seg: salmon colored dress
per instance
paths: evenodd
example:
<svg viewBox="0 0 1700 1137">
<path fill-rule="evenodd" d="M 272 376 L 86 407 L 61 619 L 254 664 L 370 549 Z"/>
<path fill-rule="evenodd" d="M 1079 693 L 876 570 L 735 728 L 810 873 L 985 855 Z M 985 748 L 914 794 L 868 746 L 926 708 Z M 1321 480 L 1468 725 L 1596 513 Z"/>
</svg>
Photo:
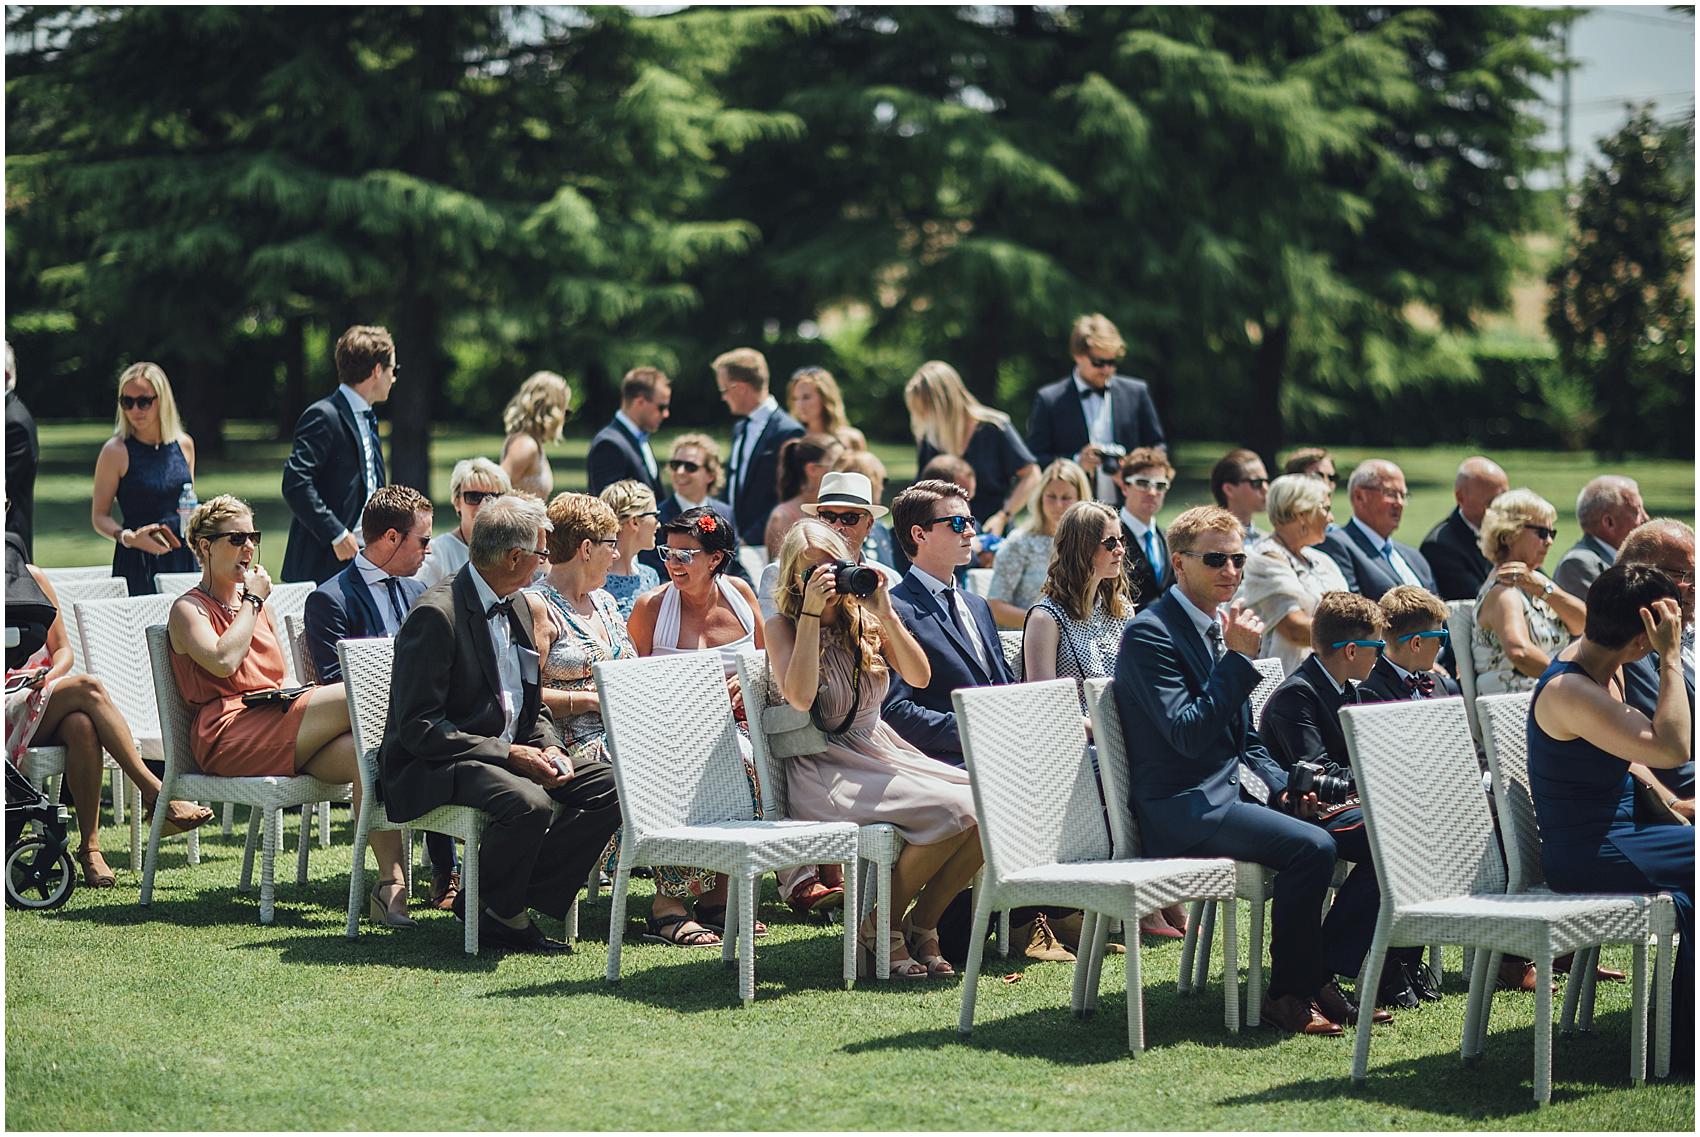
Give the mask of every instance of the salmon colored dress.
<svg viewBox="0 0 1700 1137">
<path fill-rule="evenodd" d="M 286 677 L 283 654 L 268 611 L 261 609 L 249 650 L 234 673 L 220 679 L 203 668 L 189 655 L 171 651 L 170 660 L 181 694 L 196 712 L 191 727 L 190 747 L 202 773 L 219 776 L 288 776 L 296 773 L 295 745 L 308 706 L 308 697 L 297 698 L 286 705 L 247 706 L 241 702 L 242 693 L 283 687 Z M 205 612 L 216 635 L 223 636 L 235 617 L 197 587 L 184 595 Z"/>
</svg>

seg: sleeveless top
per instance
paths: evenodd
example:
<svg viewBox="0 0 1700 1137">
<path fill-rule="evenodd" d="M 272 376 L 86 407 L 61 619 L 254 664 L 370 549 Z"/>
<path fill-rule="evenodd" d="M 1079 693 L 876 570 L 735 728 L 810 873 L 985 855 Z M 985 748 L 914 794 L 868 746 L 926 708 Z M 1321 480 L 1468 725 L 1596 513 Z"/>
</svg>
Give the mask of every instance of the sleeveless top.
<svg viewBox="0 0 1700 1137">
<path fill-rule="evenodd" d="M 720 652 L 726 675 L 735 674 L 737 653 L 754 645 L 755 616 L 747 601 L 724 575 L 714 578 L 720 593 L 744 629 L 744 635 L 728 644 L 718 645 L 713 649 Z M 681 609 L 680 593 L 676 586 L 670 584 L 663 592 L 652 640 L 652 655 L 659 656 L 702 650 L 697 648 L 683 648 L 678 645 Z"/>
<path fill-rule="evenodd" d="M 1469 646 L 1475 666 L 1477 695 L 1534 690 L 1538 681 L 1517 671 L 1507 656 L 1500 638 L 1481 623 L 1479 616 L 1483 601 L 1497 584 L 1491 572 L 1478 592 L 1474 611 L 1476 615 Z M 1570 643 L 1571 637 L 1561 618 L 1545 599 L 1532 597 L 1517 589 L 1529 642 L 1552 659 Z"/>
<path fill-rule="evenodd" d="M 1572 846 L 1596 840 L 1617 822 L 1633 824 L 1635 782 L 1628 772 L 1628 762 L 1582 738 L 1560 741 L 1546 734 L 1536 722 L 1534 708 L 1551 678 L 1572 671 L 1593 682 L 1582 667 L 1573 661 L 1555 661 L 1536 683 L 1527 728 L 1528 771 L 1531 795 L 1544 847 L 1556 841 Z"/>
<path fill-rule="evenodd" d="M 182 538 L 176 508 L 183 483 L 192 481 L 187 461 L 177 440 L 156 447 L 131 438 L 124 439 L 129 468 L 117 485 L 116 498 L 125 528 L 136 529 L 161 522 Z M 198 567 L 187 545 L 162 555 L 115 545 L 111 575 L 127 580 L 130 596 L 156 593 L 152 574 L 160 572 L 194 572 Z"/>
<path fill-rule="evenodd" d="M 1122 636 L 1132 617 L 1112 617 L 1101 603 L 1095 605 L 1089 620 L 1075 620 L 1051 597 L 1042 597 L 1032 608 L 1047 611 L 1058 626 L 1059 638 L 1055 666 L 1057 677 L 1075 677 L 1085 712 L 1084 679 L 1113 677 Z"/>
<path fill-rule="evenodd" d="M 595 634 L 586 619 L 570 607 L 556 589 L 546 583 L 533 587 L 547 602 L 546 611 L 557 633 L 541 666 L 541 682 L 550 689 L 582 691 L 595 689 L 592 665 L 597 662 L 635 657 L 636 653 L 614 599 L 606 590 L 591 591 L 591 601 L 611 640 L 611 645 L 605 645 Z M 557 721 L 564 732 L 568 753 L 577 759 L 579 749 L 599 744 L 604 735 L 604 727 L 598 709 Z"/>
</svg>

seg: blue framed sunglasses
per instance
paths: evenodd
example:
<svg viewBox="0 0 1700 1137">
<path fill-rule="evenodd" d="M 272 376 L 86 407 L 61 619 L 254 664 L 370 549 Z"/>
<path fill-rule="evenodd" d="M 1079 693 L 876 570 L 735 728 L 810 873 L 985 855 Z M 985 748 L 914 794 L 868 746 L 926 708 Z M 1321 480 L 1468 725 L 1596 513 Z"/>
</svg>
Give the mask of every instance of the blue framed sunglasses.
<svg viewBox="0 0 1700 1137">
<path fill-rule="evenodd" d="M 1360 640 L 1354 639 L 1334 642 L 1330 645 L 1331 650 L 1336 650 L 1349 645 L 1362 646 L 1375 649 L 1378 655 L 1387 647 L 1385 640 Z"/>
<path fill-rule="evenodd" d="M 1450 637 L 1449 628 L 1443 627 L 1438 629 L 1410 633 L 1397 637 L 1395 642 L 1406 643 L 1414 639 L 1439 639 L 1443 646 L 1449 642 Z"/>
<path fill-rule="evenodd" d="M 959 535 L 976 529 L 976 522 L 971 516 L 961 515 L 952 515 L 931 519 L 924 523 L 924 527 L 928 528 L 940 524 L 948 524 L 953 532 Z"/>
</svg>

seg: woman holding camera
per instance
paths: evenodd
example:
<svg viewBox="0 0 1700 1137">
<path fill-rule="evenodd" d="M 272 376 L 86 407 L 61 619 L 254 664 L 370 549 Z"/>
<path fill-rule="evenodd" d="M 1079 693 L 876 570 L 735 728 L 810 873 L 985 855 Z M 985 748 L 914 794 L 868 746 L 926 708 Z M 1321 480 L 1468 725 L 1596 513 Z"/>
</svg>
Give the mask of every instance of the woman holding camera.
<svg viewBox="0 0 1700 1137">
<path fill-rule="evenodd" d="M 232 495 L 220 495 L 198 506 L 190 518 L 187 539 L 202 564 L 202 579 L 172 605 L 169 616 L 170 664 L 183 698 L 194 710 L 189 746 L 202 773 L 223 777 L 286 777 L 304 773 L 332 784 L 351 783 L 356 817 L 362 792 L 344 685 L 340 683 L 312 687 L 293 698 L 281 692 L 285 677 L 283 652 L 266 604 L 273 582 L 257 558 L 261 539 L 250 506 Z M 414 926 L 407 914 L 400 830 L 371 832 L 369 842 L 378 864 L 378 878 L 369 899 L 372 920 L 394 928 Z"/>
<path fill-rule="evenodd" d="M 892 978 L 949 977 L 955 972 L 941 954 L 936 927 L 948 904 L 970 881 L 983 863 L 967 775 L 962 770 L 935 761 L 909 745 L 881 720 L 880 711 L 893 668 L 913 686 L 926 686 L 932 669 L 922 649 L 892 610 L 883 574 L 874 573 L 872 592 L 860 598 L 839 592 L 836 571 L 817 568 L 853 557 L 836 531 L 812 519 L 794 526 L 781 547 L 775 597 L 779 613 L 767 622 L 769 662 L 789 705 L 808 712 L 828 738 L 822 754 L 789 759 L 787 789 L 792 815 L 808 820 L 893 824 L 906 842 L 893 870 L 891 928 L 862 927 L 859 940 L 870 957 L 878 934 L 890 937 Z"/>
</svg>

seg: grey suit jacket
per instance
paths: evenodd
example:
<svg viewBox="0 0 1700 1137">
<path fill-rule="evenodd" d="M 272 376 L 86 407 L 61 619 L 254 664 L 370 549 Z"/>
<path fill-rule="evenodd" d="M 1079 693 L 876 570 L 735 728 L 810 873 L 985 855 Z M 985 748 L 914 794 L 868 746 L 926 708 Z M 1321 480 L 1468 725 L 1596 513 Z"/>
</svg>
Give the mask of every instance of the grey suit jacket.
<svg viewBox="0 0 1700 1137">
<path fill-rule="evenodd" d="M 1590 535 L 1584 535 L 1560 560 L 1552 575 L 1556 584 L 1572 595 L 1585 601 L 1595 579 L 1614 563 L 1616 553 L 1602 541 Z"/>
</svg>

